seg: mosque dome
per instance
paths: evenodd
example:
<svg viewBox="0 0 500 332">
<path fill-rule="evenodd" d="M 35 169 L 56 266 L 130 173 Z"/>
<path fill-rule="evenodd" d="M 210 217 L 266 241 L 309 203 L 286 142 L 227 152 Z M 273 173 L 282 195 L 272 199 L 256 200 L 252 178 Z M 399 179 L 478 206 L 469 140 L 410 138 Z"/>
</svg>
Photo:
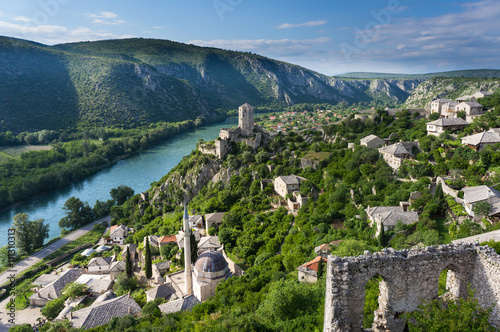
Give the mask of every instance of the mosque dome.
<svg viewBox="0 0 500 332">
<path fill-rule="evenodd" d="M 228 265 L 225 259 L 221 253 L 216 251 L 208 251 L 200 255 L 197 260 L 195 265 L 195 269 L 199 272 L 208 273 L 214 273 L 226 270 Z"/>
</svg>

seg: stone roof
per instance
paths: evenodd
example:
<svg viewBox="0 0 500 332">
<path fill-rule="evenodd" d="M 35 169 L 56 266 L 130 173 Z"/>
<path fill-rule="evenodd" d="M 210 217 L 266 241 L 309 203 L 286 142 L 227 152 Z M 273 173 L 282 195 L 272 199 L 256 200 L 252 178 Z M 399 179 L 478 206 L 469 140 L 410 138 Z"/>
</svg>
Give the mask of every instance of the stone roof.
<svg viewBox="0 0 500 332">
<path fill-rule="evenodd" d="M 37 299 L 41 298 L 42 299 L 47 299 L 49 300 L 58 298 L 60 296 L 63 289 L 67 284 L 74 281 L 83 273 L 83 269 L 68 269 L 68 270 L 60 274 L 57 279 L 52 282 L 43 288 L 33 294 L 30 298 Z"/>
<path fill-rule="evenodd" d="M 137 250 L 137 245 L 135 244 L 128 244 L 124 246 L 122 251 L 121 253 L 122 255 L 126 255 L 126 251 L 128 247 L 129 249 L 129 251 L 132 257 L 136 252 Z"/>
<path fill-rule="evenodd" d="M 111 263 L 113 259 L 113 257 L 95 257 L 91 259 L 88 264 L 88 267 L 101 266 L 99 267 L 109 266 Z"/>
<path fill-rule="evenodd" d="M 44 286 L 51 283 L 59 278 L 59 276 L 51 274 L 44 274 L 42 275 L 36 279 L 35 280 L 33 283 L 40 286 Z"/>
<path fill-rule="evenodd" d="M 317 257 L 310 261 L 298 267 L 297 270 L 316 276 L 318 269 L 318 265 L 320 260 L 324 260 L 326 264 L 327 260 L 326 259 L 320 256 L 317 256 Z"/>
<path fill-rule="evenodd" d="M 395 226 L 399 220 L 406 225 L 414 223 L 418 221 L 418 213 L 413 211 L 405 211 L 399 206 L 387 206 L 385 207 L 376 207 L 364 209 L 369 217 L 382 223 L 386 226 Z"/>
<path fill-rule="evenodd" d="M 471 99 L 473 97 L 470 95 L 467 95 L 460 97 L 455 100 L 459 101 L 467 101 Z"/>
<path fill-rule="evenodd" d="M 489 200 L 488 201 L 491 205 L 491 210 L 489 214 L 490 216 L 495 214 L 500 213 L 500 192 L 492 188 L 485 185 L 473 187 L 466 187 L 462 189 L 464 193 L 464 202 L 467 204 L 473 204 L 477 202 Z"/>
<path fill-rule="evenodd" d="M 413 154 L 405 148 L 404 144 L 400 142 L 387 146 L 379 148 L 380 152 L 389 154 L 394 155 L 404 155 L 402 154 L 414 156 L 413 155 Z"/>
<path fill-rule="evenodd" d="M 148 298 L 152 298 L 153 300 L 159 298 L 166 298 L 164 299 L 170 298 L 174 293 L 175 295 L 176 291 L 171 285 L 167 284 L 163 284 L 159 286 L 151 289 L 145 292 L 148 297 Z"/>
<path fill-rule="evenodd" d="M 106 278 L 102 279 L 91 279 L 87 284 L 88 288 L 89 286 L 89 291 L 93 293 L 101 294 L 111 289 L 111 287 L 114 281 L 109 278 Z"/>
<path fill-rule="evenodd" d="M 253 108 L 253 106 L 249 105 L 251 104 L 245 103 L 239 107 L 244 107 Z"/>
<path fill-rule="evenodd" d="M 159 271 L 169 269 L 171 264 L 171 262 L 169 261 L 163 261 L 165 262 L 161 262 L 153 264 L 155 266 L 156 266 Z"/>
<path fill-rule="evenodd" d="M 127 315 L 133 315 L 141 312 L 141 308 L 129 294 L 103 301 L 96 305 L 95 303 L 90 307 L 75 311 L 72 314 L 72 318 L 69 318 L 74 328 L 79 328 L 89 329 L 91 328 L 101 326 L 107 324 L 113 317 L 123 317 Z"/>
<path fill-rule="evenodd" d="M 110 236 L 113 237 L 120 237 L 124 238 L 128 232 L 128 227 L 123 225 L 115 225 L 110 228 Z"/>
<path fill-rule="evenodd" d="M 200 272 L 206 272 L 213 273 L 225 270 L 228 266 L 226 261 L 222 254 L 216 251 L 208 251 L 200 255 L 196 261 L 194 268 Z"/>
<path fill-rule="evenodd" d="M 375 140 L 380 140 L 384 141 L 382 139 L 375 135 L 371 134 L 371 135 L 365 137 L 360 140 L 362 143 L 365 142 L 367 143 L 372 141 Z"/>
<path fill-rule="evenodd" d="M 300 184 L 300 180 L 297 176 L 293 175 L 288 175 L 290 176 L 281 176 L 277 178 L 280 178 L 285 184 L 290 185 L 298 185 Z"/>
<path fill-rule="evenodd" d="M 461 118 L 441 118 L 439 119 L 431 122 L 425 123 L 428 125 L 433 125 L 442 127 L 451 126 L 460 126 L 460 125 L 464 126 L 469 124 L 469 123 Z"/>
<path fill-rule="evenodd" d="M 494 131 L 487 131 L 485 132 L 484 132 L 468 136 L 462 138 L 462 144 L 467 144 L 476 146 L 480 144 L 488 143 L 492 144 L 496 143 L 500 143 L 500 135 L 498 132 Z"/>
<path fill-rule="evenodd" d="M 443 98 L 441 99 L 434 100 L 431 102 L 435 103 L 433 102 L 445 103 L 449 102 L 453 102 L 453 100 L 448 99 L 444 98 Z"/>
<path fill-rule="evenodd" d="M 208 222 L 212 222 L 212 223 L 216 222 L 217 223 L 221 223 L 223 218 L 225 214 L 225 212 L 217 212 L 215 213 L 206 214 L 205 216 L 205 220 Z"/>
<path fill-rule="evenodd" d="M 202 252 L 210 250 L 216 250 L 221 247 L 221 244 L 219 239 L 218 236 L 209 236 L 205 237 L 202 237 L 199 242 L 198 245 L 198 252 Z"/>
<path fill-rule="evenodd" d="M 319 246 L 315 247 L 314 251 L 317 255 L 318 253 L 319 252 L 324 250 L 329 251 L 331 250 L 331 246 L 329 244 L 325 243 L 326 244 L 323 244 Z"/>
<path fill-rule="evenodd" d="M 194 227 L 199 223 L 203 221 L 203 217 L 200 215 L 192 215 L 194 216 L 190 216 L 189 221 L 190 226 L 193 227 Z"/>
<path fill-rule="evenodd" d="M 172 301 L 162 304 L 158 306 L 162 313 L 167 314 L 175 313 L 181 311 L 191 310 L 194 306 L 200 303 L 202 303 L 193 295 L 191 295 L 184 298 Z"/>
<path fill-rule="evenodd" d="M 126 270 L 126 262 L 124 261 L 116 261 L 111 263 L 109 271 L 112 272 L 118 271 L 121 272 Z"/>
<path fill-rule="evenodd" d="M 92 305 L 97 305 L 103 302 L 107 301 L 111 299 L 116 298 L 116 294 L 111 290 L 109 290 L 107 291 L 96 298 Z"/>
<path fill-rule="evenodd" d="M 482 105 L 477 102 L 473 101 L 474 102 L 466 101 L 461 103 L 462 104 L 466 104 L 471 107 L 481 107 L 482 109 L 483 105 Z"/>
</svg>

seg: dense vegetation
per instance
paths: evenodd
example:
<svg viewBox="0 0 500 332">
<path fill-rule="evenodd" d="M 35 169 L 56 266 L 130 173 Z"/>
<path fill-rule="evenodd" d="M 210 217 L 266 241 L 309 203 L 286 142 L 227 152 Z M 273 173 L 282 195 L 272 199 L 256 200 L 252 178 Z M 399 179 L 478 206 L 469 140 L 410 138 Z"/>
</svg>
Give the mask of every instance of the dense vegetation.
<svg viewBox="0 0 500 332">
<path fill-rule="evenodd" d="M 73 182 L 81 180 L 111 165 L 117 161 L 156 144 L 178 133 L 195 127 L 195 121 L 186 121 L 178 123 L 160 123 L 139 129 L 131 130 L 109 129 L 103 128 L 84 133 L 80 140 L 78 137 L 54 133 L 47 140 L 38 138 L 37 143 L 53 142 L 50 150 L 27 152 L 22 154 L 18 160 L 14 159 L 4 163 L 0 163 L 0 209 L 15 203 L 27 200 L 41 194 L 52 190 L 59 189 Z M 29 135 L 12 136 L 11 142 L 14 144 Z"/>
<path fill-rule="evenodd" d="M 351 256 L 362 254 L 366 250 L 374 252 L 387 245 L 397 249 L 446 243 L 453 237 L 462 237 L 485 231 L 478 224 L 471 221 L 458 225 L 451 223 L 452 215 L 463 213 L 443 192 L 439 185 L 432 194 L 429 188 L 430 176 L 447 176 L 447 184 L 458 189 L 466 185 L 493 184 L 500 182 L 488 172 L 500 166 L 500 155 L 495 148 L 477 152 L 467 147 L 461 147 L 447 132 L 439 137 L 426 136 L 425 119 L 414 118 L 405 110 L 394 117 L 378 110 L 375 119 L 364 122 L 351 118 L 317 132 L 288 133 L 277 137 L 264 148 L 254 151 L 239 143 L 222 162 L 223 170 L 229 170 L 231 176 L 229 181 L 210 182 L 192 197 L 188 207 L 192 215 L 221 211 L 227 212 L 220 227 L 210 230 L 218 235 L 229 256 L 246 270 L 244 276 L 227 280 L 219 285 L 215 296 L 190 311 L 161 317 L 151 304 L 147 311 L 151 313 L 139 319 L 130 317 L 113 319 L 109 324 L 90 331 L 221 331 L 238 330 L 273 331 L 322 330 L 325 280 L 323 276 L 316 284 L 298 283 L 296 268 L 315 257 L 314 247 L 326 243 L 332 243 L 332 255 Z M 189 184 L 185 183 L 176 188 L 164 187 L 166 180 L 177 173 L 187 179 L 190 172 L 200 166 L 215 162 L 214 157 L 192 152 L 148 192 L 158 194 L 143 200 L 138 194 L 111 210 L 115 223 L 124 223 L 135 229 L 126 242 L 142 245 L 144 236 L 175 234 L 181 226 L 181 206 Z M 387 138 L 393 133 L 393 142 L 401 140 L 419 140 L 420 150 L 414 150 L 415 160 L 403 164 L 397 177 L 375 149 L 359 146 L 349 149 L 346 142 L 359 142 L 360 138 L 372 133 Z M 412 225 L 400 224 L 377 239 L 373 237 L 374 229 L 369 226 L 365 209 L 369 206 L 394 206 L 409 199 L 411 192 L 420 191 L 421 197 L 412 201 L 412 208 L 420 212 L 418 222 Z M 272 209 L 278 198 L 270 184 L 261 188 L 261 180 L 294 173 L 307 179 L 299 190 L 311 199 L 294 215 L 288 214 L 284 208 Z M 470 302 L 444 303 L 423 307 L 424 316 L 407 316 L 414 329 L 437 320 L 426 318 L 436 314 L 442 316 L 442 308 L 455 308 L 459 313 L 474 312 L 479 319 L 473 322 L 475 327 L 489 328 L 484 319 L 489 313 L 478 310 L 477 303 Z M 364 326 L 371 326 L 371 313 L 377 306 L 379 280 L 375 278 L 367 285 Z M 143 290 L 138 290 L 135 279 L 122 275 L 118 286 L 121 292 L 131 290 L 142 305 Z M 329 154 L 317 168 L 301 167 L 300 158 L 306 155 L 320 152 Z M 496 117 L 486 116 L 470 125 L 459 137 L 496 123 Z M 44 326 L 44 331 L 65 331 L 64 322 Z M 169 190 L 175 190 L 174 195 L 166 195 Z M 493 229 L 497 225 L 487 225 L 486 229 Z M 165 255 L 173 253 L 166 249 Z"/>
</svg>

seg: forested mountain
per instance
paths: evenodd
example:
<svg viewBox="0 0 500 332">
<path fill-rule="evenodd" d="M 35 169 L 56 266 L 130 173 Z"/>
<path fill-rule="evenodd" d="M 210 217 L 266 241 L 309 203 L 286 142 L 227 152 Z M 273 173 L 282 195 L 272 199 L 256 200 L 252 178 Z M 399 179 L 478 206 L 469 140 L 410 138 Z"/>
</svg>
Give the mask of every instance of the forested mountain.
<svg viewBox="0 0 500 332">
<path fill-rule="evenodd" d="M 216 109 L 232 109 L 245 102 L 264 107 L 277 107 L 306 102 L 322 103 L 355 102 L 376 100 L 396 104 L 404 102 L 422 80 L 345 80 L 326 76 L 298 66 L 247 53 L 200 47 L 163 40 L 135 39 L 77 43 L 49 46 L 12 38 L 0 37 L 0 130 L 17 132 L 44 129 L 58 129 L 71 127 L 124 126 L 128 127 L 160 121 L 175 121 L 197 118 L 215 119 L 219 114 Z"/>
</svg>

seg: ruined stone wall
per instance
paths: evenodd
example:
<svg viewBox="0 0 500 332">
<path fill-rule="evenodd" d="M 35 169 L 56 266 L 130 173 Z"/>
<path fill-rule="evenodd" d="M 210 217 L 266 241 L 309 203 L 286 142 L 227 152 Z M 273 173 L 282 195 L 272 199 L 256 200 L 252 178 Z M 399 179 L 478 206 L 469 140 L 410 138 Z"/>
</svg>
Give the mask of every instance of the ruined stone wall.
<svg viewBox="0 0 500 332">
<path fill-rule="evenodd" d="M 454 244 L 418 249 L 396 251 L 390 248 L 374 254 L 367 252 L 362 256 L 341 258 L 329 256 L 328 261 L 325 309 L 324 331 L 362 331 L 363 312 L 365 299 L 365 287 L 369 279 L 375 276 L 381 276 L 383 280 L 380 284 L 379 308 L 375 313 L 374 331 L 403 331 L 405 323 L 400 317 L 403 313 L 414 311 L 423 300 L 430 300 L 438 296 L 439 276 L 444 269 L 449 269 L 447 286 L 453 295 L 463 297 L 467 295 L 467 283 L 477 290 L 475 295 L 483 307 L 500 302 L 500 257 L 491 248 L 470 244 L 452 245 Z M 500 326 L 500 311 L 496 308 L 492 317 L 492 324 Z"/>
</svg>

